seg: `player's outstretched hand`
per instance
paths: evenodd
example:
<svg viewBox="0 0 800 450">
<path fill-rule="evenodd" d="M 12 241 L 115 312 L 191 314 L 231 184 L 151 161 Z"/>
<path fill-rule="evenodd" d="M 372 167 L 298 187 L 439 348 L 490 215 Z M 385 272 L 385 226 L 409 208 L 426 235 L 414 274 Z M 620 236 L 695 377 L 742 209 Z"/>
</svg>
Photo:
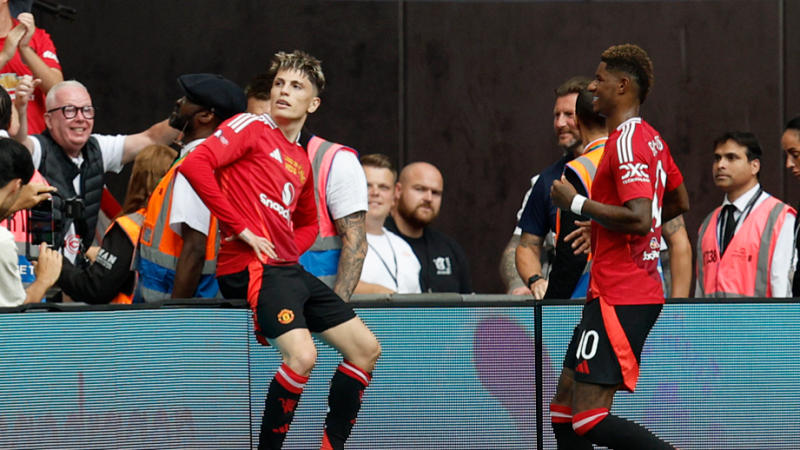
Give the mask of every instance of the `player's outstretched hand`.
<svg viewBox="0 0 800 450">
<path fill-rule="evenodd" d="M 248 229 L 244 229 L 237 237 L 252 247 L 259 261 L 266 264 L 268 258 L 277 259 L 277 254 L 275 253 L 274 244 L 266 238 L 256 235 Z"/>
<path fill-rule="evenodd" d="M 564 237 L 565 242 L 572 242 L 571 246 L 574 250 L 574 254 L 577 255 L 582 253 L 589 254 L 591 246 L 591 220 L 583 221 L 577 220 L 573 223 L 579 227 Z"/>
<path fill-rule="evenodd" d="M 554 180 L 552 185 L 550 194 L 554 204 L 563 210 L 569 210 L 574 196 L 578 193 L 569 181 L 562 175 L 561 180 Z"/>
</svg>

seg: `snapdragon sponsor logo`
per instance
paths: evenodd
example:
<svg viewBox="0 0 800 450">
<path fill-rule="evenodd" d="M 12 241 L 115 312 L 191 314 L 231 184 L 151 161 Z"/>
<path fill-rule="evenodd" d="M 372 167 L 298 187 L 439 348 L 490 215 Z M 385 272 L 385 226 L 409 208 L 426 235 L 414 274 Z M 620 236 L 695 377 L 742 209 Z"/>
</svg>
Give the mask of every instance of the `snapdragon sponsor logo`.
<svg viewBox="0 0 800 450">
<path fill-rule="evenodd" d="M 288 221 L 290 220 L 290 211 L 279 203 L 271 199 L 265 194 L 261 193 L 259 196 L 260 202 L 267 207 L 277 212 Z"/>
</svg>

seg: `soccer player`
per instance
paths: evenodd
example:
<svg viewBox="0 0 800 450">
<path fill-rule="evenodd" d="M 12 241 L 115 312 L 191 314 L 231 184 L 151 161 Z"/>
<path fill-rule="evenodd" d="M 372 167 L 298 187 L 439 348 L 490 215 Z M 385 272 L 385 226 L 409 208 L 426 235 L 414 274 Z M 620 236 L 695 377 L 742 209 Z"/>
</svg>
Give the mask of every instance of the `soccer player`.
<svg viewBox="0 0 800 450">
<path fill-rule="evenodd" d="M 640 104 L 645 100 L 653 81 L 652 63 L 646 52 L 636 45 L 622 44 L 605 50 L 589 90 L 594 93 L 594 110 L 605 116 L 609 137 L 593 182 L 592 199 L 576 194 L 575 188 L 564 179 L 555 181 L 551 189 L 553 200 L 558 207 L 591 218 L 591 243 L 594 259 L 590 274 L 590 285 L 581 320 L 576 328 L 566 354 L 556 394 L 551 404 L 551 418 L 558 447 L 562 449 L 592 449 L 592 443 L 616 449 L 657 449 L 673 448 L 642 426 L 611 414 L 610 410 L 616 391 L 623 389 L 633 391 L 637 381 L 641 353 L 646 337 L 658 318 L 664 302 L 661 280 L 657 271 L 662 223 L 688 210 L 688 196 L 680 173 L 659 133 L 639 116 Z"/>
<path fill-rule="evenodd" d="M 323 340 L 338 350 L 345 357 L 331 380 L 322 449 L 341 449 L 349 435 L 361 405 L 361 399 L 381 350 L 377 339 L 346 303 L 319 279 L 304 270 L 298 263 L 298 256 L 311 245 L 317 234 L 318 226 L 311 166 L 304 149 L 297 142 L 300 131 L 308 115 L 318 108 L 325 81 L 319 60 L 303 52 L 281 53 L 275 55 L 278 71 L 272 83 L 269 115 L 240 114 L 227 121 L 189 156 L 179 169 L 221 223 L 222 245 L 218 255 L 217 270 L 222 294 L 228 298 L 247 298 L 255 313 L 257 333 L 281 353 L 283 361 L 269 387 L 261 428 L 259 449 L 281 448 L 301 394 L 316 361 L 317 353 L 310 333 L 318 333 Z"/>
</svg>

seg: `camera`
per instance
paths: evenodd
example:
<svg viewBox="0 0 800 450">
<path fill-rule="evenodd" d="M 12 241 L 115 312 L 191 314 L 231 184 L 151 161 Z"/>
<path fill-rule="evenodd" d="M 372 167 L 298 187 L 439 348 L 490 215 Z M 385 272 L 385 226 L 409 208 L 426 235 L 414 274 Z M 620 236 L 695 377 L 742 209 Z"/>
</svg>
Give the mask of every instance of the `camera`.
<svg viewBox="0 0 800 450">
<path fill-rule="evenodd" d="M 27 230 L 28 238 L 26 241 L 26 257 L 31 261 L 37 260 L 39 255 L 39 244 L 44 242 L 51 248 L 55 248 L 55 227 L 53 209 L 53 202 L 50 198 L 39 203 L 28 210 L 27 223 Z"/>
</svg>

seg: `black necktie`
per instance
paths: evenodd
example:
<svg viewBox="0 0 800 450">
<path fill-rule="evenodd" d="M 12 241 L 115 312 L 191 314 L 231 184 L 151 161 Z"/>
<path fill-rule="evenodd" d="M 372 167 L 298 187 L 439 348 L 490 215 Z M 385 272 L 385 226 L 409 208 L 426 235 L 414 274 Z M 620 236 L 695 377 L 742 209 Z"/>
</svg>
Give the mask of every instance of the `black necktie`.
<svg viewBox="0 0 800 450">
<path fill-rule="evenodd" d="M 738 209 L 732 204 L 727 204 L 723 209 L 723 213 L 725 221 L 724 224 L 723 239 L 721 244 L 720 253 L 722 256 L 727 248 L 735 232 L 736 222 L 734 216 L 734 212 Z"/>
</svg>

